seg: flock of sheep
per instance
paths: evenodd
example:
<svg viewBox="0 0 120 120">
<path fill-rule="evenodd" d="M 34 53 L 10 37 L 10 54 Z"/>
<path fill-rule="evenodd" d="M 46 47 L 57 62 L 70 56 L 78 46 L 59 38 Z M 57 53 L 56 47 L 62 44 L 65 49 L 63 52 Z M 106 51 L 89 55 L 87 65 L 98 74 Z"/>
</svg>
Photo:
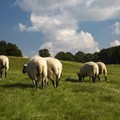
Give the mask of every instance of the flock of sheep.
<svg viewBox="0 0 120 120">
<path fill-rule="evenodd" d="M 99 75 L 102 74 L 104 75 L 105 79 L 106 82 L 107 80 L 107 70 L 106 65 L 102 62 L 95 62 L 97 63 L 90 61 L 92 62 L 86 62 L 80 69 L 79 73 L 77 73 L 80 81 L 82 80 L 82 77 L 84 81 L 84 77 L 90 76 L 89 77 L 89 79 L 93 78 L 92 79 L 94 83 L 97 78 L 100 82 L 100 78 Z"/>
<path fill-rule="evenodd" d="M 40 79 L 41 76 L 42 80 L 42 90 L 43 88 L 43 87 L 48 85 L 48 78 L 51 81 L 55 89 L 58 85 L 58 82 L 60 79 L 62 75 L 62 72 L 63 68 L 62 64 L 58 59 L 50 57 L 43 57 L 45 58 L 38 56 L 33 56 L 28 62 L 28 63 L 23 65 L 23 73 L 27 73 L 28 75 L 32 80 L 33 84 L 34 84 L 36 89 L 38 88 L 38 83 Z M 90 76 L 89 77 L 90 80 L 92 77 L 93 82 L 95 82 L 97 78 L 99 81 L 100 79 L 99 75 L 102 74 L 104 75 L 106 82 L 107 80 L 107 69 L 104 63 L 102 62 L 95 62 L 97 63 L 90 61 L 92 62 L 86 62 L 80 69 L 79 73 L 77 73 L 80 81 L 83 79 L 84 81 L 84 77 Z M 5 70 L 5 79 L 7 75 L 7 71 L 9 68 L 9 61 L 8 57 L 4 55 L 0 55 L 0 78 L 2 78 L 3 70 Z M 54 82 L 53 76 L 57 77 L 56 78 L 56 82 Z"/>
</svg>

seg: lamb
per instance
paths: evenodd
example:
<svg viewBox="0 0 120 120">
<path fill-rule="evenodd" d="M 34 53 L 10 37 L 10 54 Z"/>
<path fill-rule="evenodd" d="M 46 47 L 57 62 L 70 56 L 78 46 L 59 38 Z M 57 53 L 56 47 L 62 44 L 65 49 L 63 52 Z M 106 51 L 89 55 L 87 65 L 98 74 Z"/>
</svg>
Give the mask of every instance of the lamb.
<svg viewBox="0 0 120 120">
<path fill-rule="evenodd" d="M 42 88 L 43 90 L 43 85 L 47 77 L 47 64 L 45 59 L 41 57 L 37 56 L 36 56 L 32 58 L 28 61 L 27 65 L 24 65 L 23 67 L 23 71 L 24 75 L 27 71 L 28 76 L 32 79 L 33 83 L 35 83 L 36 90 L 37 90 L 38 84 L 39 81 L 41 76 L 42 76 Z"/>
<path fill-rule="evenodd" d="M 99 75 L 103 74 L 106 82 L 107 80 L 107 70 L 106 65 L 102 62 L 96 62 L 99 68 L 99 73 L 98 77 L 99 81 L 100 79 Z"/>
<path fill-rule="evenodd" d="M 9 70 L 9 58 L 8 57 L 4 55 L 0 55 L 0 78 L 2 78 L 3 70 L 5 70 L 5 77 L 6 79 L 8 68 Z"/>
<path fill-rule="evenodd" d="M 92 76 L 93 84 L 95 82 L 97 75 L 98 77 L 99 70 L 98 65 L 94 62 L 86 62 L 80 69 L 79 73 L 77 73 L 79 78 L 79 80 L 80 82 L 82 78 L 85 79 L 83 78 L 89 76 L 90 79 Z"/>
<path fill-rule="evenodd" d="M 58 87 L 58 82 L 60 79 L 62 75 L 62 64 L 58 59 L 50 57 L 45 57 L 44 59 L 46 60 L 48 69 L 47 72 L 48 72 L 47 77 L 49 79 L 50 79 L 55 89 L 56 88 Z M 56 86 L 53 79 L 53 78 L 54 74 L 56 77 Z"/>
</svg>

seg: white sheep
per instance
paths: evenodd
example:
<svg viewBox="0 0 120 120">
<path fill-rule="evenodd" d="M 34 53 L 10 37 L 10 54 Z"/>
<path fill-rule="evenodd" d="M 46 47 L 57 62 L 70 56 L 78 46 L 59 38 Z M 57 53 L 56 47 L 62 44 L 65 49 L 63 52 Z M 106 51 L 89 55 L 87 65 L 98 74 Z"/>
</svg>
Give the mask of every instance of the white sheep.
<svg viewBox="0 0 120 120">
<path fill-rule="evenodd" d="M 92 77 L 93 82 L 95 82 L 97 75 L 98 77 L 99 70 L 98 65 L 94 62 L 86 62 L 80 69 L 79 73 L 78 74 L 77 72 L 80 82 L 82 78 L 85 79 L 83 78 L 89 76 L 90 79 Z"/>
<path fill-rule="evenodd" d="M 106 82 L 107 80 L 107 70 L 106 65 L 102 62 L 96 62 L 99 68 L 99 73 L 98 77 L 99 81 L 100 79 L 99 75 L 103 74 Z"/>
<path fill-rule="evenodd" d="M 45 57 L 44 59 L 46 60 L 47 64 L 47 69 L 48 67 L 47 73 L 48 71 L 47 78 L 50 79 L 54 87 L 54 88 L 58 86 L 58 81 L 60 80 L 62 73 L 62 64 L 58 59 L 50 57 Z M 53 79 L 53 78 L 54 74 L 56 77 L 56 86 Z"/>
<path fill-rule="evenodd" d="M 0 55 L 0 78 L 2 78 L 3 70 L 5 70 L 5 77 L 6 79 L 8 68 L 9 70 L 9 61 L 8 57 L 4 55 Z"/>
<path fill-rule="evenodd" d="M 43 90 L 43 86 L 45 79 L 46 81 L 47 75 L 47 64 L 45 59 L 41 57 L 36 56 L 36 57 L 31 58 L 28 62 L 26 66 L 25 64 L 23 68 L 23 73 L 26 73 L 26 71 L 28 75 L 32 80 L 34 84 L 35 82 L 35 86 L 37 90 L 39 79 L 40 81 L 40 76 L 42 76 L 42 88 Z"/>
</svg>

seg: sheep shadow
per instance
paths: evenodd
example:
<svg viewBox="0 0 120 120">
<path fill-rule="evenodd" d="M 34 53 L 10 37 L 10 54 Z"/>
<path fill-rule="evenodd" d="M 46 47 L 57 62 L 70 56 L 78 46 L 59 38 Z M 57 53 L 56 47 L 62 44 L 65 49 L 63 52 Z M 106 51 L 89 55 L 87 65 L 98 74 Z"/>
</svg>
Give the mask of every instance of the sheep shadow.
<svg viewBox="0 0 120 120">
<path fill-rule="evenodd" d="M 81 82 L 77 79 L 75 79 L 68 77 L 65 79 L 65 81 L 70 82 Z"/>
<path fill-rule="evenodd" d="M 35 86 L 31 84 L 20 83 L 16 83 L 14 84 L 8 84 L 0 85 L 0 87 L 7 88 L 18 88 L 22 89 L 33 88 Z"/>
<path fill-rule="evenodd" d="M 65 81 L 70 82 L 77 82 L 75 83 L 79 82 L 77 83 L 82 82 L 80 83 L 87 82 L 91 82 L 88 80 L 83 80 L 79 81 L 78 79 L 75 79 L 68 77 L 65 79 Z"/>
</svg>

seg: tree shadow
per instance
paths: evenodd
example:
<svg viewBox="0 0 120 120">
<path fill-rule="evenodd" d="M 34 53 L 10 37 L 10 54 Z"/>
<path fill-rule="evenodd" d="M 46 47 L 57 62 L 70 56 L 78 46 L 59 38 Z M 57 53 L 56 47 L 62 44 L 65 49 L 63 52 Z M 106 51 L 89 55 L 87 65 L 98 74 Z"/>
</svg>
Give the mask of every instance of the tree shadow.
<svg viewBox="0 0 120 120">
<path fill-rule="evenodd" d="M 20 83 L 16 83 L 14 84 L 8 84 L 0 85 L 0 87 L 7 88 L 22 88 L 20 89 L 32 88 L 35 86 L 31 84 Z"/>
</svg>

